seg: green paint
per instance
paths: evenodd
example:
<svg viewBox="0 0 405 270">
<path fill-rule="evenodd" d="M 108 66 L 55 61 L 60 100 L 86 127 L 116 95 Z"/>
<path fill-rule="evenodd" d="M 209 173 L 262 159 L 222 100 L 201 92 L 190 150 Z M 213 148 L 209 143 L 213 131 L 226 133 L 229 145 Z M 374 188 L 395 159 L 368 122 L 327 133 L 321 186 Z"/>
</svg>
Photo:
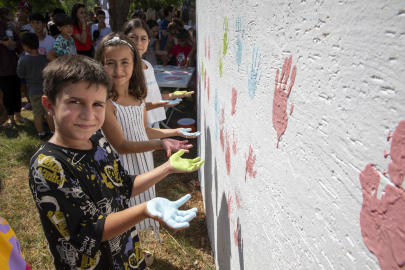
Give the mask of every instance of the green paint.
<svg viewBox="0 0 405 270">
<path fill-rule="evenodd" d="M 224 34 L 223 41 L 223 55 L 224 57 L 227 53 L 227 52 L 229 41 L 227 33 L 228 35 L 228 21 L 226 16 L 224 19 L 223 28 L 225 32 Z"/>
<path fill-rule="evenodd" d="M 222 78 L 222 64 L 221 49 L 221 44 L 218 52 L 219 69 L 220 78 L 221 76 Z"/>
<path fill-rule="evenodd" d="M 177 96 L 181 95 L 186 94 L 186 95 L 194 93 L 193 91 L 188 92 L 186 91 L 177 91 L 173 92 L 174 97 L 175 96 Z"/>
<path fill-rule="evenodd" d="M 194 159 L 184 159 L 180 157 L 185 153 L 184 149 L 181 149 L 181 150 L 173 154 L 172 155 L 169 160 L 170 160 L 170 163 L 173 168 L 181 171 L 190 172 L 194 171 L 199 169 L 205 161 L 203 160 L 200 161 L 201 157 L 198 157 Z"/>
</svg>

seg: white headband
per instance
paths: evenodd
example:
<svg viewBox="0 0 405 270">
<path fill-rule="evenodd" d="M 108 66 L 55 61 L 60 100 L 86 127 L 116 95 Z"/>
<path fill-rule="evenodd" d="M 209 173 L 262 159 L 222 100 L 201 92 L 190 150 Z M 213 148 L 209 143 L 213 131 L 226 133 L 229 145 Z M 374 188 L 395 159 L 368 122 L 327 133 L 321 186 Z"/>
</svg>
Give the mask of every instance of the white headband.
<svg viewBox="0 0 405 270">
<path fill-rule="evenodd" d="M 103 44 L 103 46 L 110 43 L 119 42 L 127 44 L 134 52 L 134 49 L 132 45 L 126 41 L 125 40 L 121 40 L 119 37 L 115 37 L 107 41 Z"/>
</svg>

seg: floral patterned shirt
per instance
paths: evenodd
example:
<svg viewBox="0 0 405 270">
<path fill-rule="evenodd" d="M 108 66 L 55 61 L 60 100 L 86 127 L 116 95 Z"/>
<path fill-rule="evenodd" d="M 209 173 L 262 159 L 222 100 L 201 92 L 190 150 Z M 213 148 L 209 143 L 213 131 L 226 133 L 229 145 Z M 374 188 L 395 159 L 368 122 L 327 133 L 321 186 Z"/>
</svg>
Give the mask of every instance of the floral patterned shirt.
<svg viewBox="0 0 405 270">
<path fill-rule="evenodd" d="M 72 37 L 70 37 L 70 40 L 65 39 L 62 35 L 62 34 L 57 37 L 57 38 L 51 49 L 55 51 L 56 52 L 56 56 L 59 57 L 65 55 L 73 54 L 77 54 L 77 52 L 74 41 Z"/>
</svg>

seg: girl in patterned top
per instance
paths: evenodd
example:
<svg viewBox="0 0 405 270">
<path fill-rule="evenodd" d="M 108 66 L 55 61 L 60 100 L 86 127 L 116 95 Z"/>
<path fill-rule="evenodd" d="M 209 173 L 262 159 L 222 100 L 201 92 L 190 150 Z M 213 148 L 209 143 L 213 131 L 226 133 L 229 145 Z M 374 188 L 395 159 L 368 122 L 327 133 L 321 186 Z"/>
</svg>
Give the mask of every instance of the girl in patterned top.
<svg viewBox="0 0 405 270">
<path fill-rule="evenodd" d="M 196 137 L 196 134 L 186 134 L 180 129 L 169 129 L 165 130 L 149 128 L 147 125 L 147 118 L 145 104 L 145 98 L 147 94 L 147 88 L 142 67 L 142 62 L 136 46 L 131 39 L 121 34 L 112 33 L 103 38 L 100 42 L 95 55 L 95 59 L 103 64 L 111 78 L 113 82 L 113 87 L 108 101 L 107 99 L 105 121 L 101 129 L 108 140 L 117 152 L 125 170 L 130 174 L 138 175 L 150 171 L 154 169 L 152 151 L 153 149 L 145 147 L 141 144 L 136 144 L 133 142 L 146 142 L 152 139 L 157 139 L 174 136 L 179 136 L 192 138 Z M 177 151 L 181 149 L 189 149 L 193 145 L 186 145 L 187 141 L 179 141 L 168 139 L 161 142 L 168 146 L 168 156 L 170 156 L 172 150 Z M 130 205 L 136 205 L 154 198 L 155 196 L 155 186 L 137 196 L 131 198 Z M 137 230 L 149 230 L 151 226 L 155 229 L 156 236 L 158 232 L 159 223 L 151 219 L 147 219 L 136 225 Z"/>
</svg>

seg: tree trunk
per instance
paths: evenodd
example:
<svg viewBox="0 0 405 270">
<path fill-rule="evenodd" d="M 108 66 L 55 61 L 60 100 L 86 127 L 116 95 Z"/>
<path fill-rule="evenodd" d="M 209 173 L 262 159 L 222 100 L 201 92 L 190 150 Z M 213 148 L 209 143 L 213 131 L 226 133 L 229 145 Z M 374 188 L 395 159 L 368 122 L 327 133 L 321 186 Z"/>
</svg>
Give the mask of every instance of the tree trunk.
<svg viewBox="0 0 405 270">
<path fill-rule="evenodd" d="M 109 6 L 110 22 L 110 26 L 113 32 L 120 32 L 127 19 L 130 5 L 131 4 L 131 0 L 108 0 Z"/>
</svg>

